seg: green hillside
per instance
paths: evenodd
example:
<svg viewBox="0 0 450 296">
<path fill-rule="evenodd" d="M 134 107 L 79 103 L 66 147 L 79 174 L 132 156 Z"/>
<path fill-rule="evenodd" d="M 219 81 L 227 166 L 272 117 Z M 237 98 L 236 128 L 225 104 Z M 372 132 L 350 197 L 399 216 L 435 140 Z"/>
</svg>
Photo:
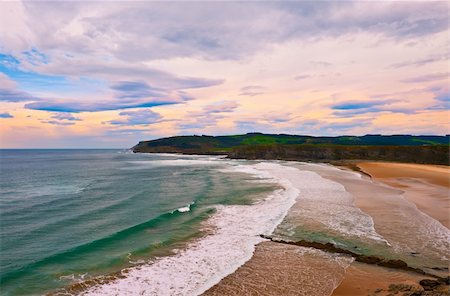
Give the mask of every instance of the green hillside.
<svg viewBox="0 0 450 296">
<path fill-rule="evenodd" d="M 319 137 L 295 135 L 279 134 L 248 133 L 243 135 L 219 136 L 179 136 L 146 141 L 142 141 L 132 148 L 136 152 L 158 152 L 156 150 L 173 150 L 173 152 L 187 152 L 195 150 L 207 151 L 211 152 L 218 151 L 227 151 L 231 148 L 248 145 L 266 145 L 281 144 L 288 145 L 292 144 L 333 145 L 356 146 L 418 146 L 441 145 L 449 145 L 450 136 L 422 136 L 400 135 L 389 135 L 391 136 L 379 135 L 351 136 L 325 137 Z"/>
<path fill-rule="evenodd" d="M 312 161 L 367 160 L 378 160 L 449 165 L 449 135 L 443 136 L 379 135 L 351 136 L 325 137 L 317 137 L 296 135 L 276 134 L 249 133 L 244 135 L 218 136 L 179 136 L 140 142 L 131 149 L 137 153 L 175 153 L 198 154 L 225 154 L 231 158 L 256 159 L 270 159 Z"/>
</svg>

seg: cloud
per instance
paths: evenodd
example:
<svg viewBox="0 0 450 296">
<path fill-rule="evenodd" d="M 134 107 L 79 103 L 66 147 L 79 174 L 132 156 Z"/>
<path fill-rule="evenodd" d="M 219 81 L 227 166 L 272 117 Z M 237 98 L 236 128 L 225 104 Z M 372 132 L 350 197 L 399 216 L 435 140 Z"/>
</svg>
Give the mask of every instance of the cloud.
<svg viewBox="0 0 450 296">
<path fill-rule="evenodd" d="M 177 97 L 172 98 L 156 99 L 143 99 L 128 101 L 115 100 L 94 102 L 60 100 L 43 100 L 31 103 L 25 105 L 25 108 L 29 109 L 45 111 L 58 112 L 78 113 L 81 112 L 94 112 L 115 110 L 135 108 L 142 108 L 160 106 L 164 105 L 177 104 L 183 102 L 185 98 Z"/>
<path fill-rule="evenodd" d="M 70 126 L 75 124 L 74 122 L 66 121 L 50 120 L 41 120 L 42 123 L 53 124 L 51 125 L 66 126 Z"/>
<path fill-rule="evenodd" d="M 192 118 L 194 119 L 186 122 L 183 122 L 178 125 L 178 129 L 179 128 L 183 130 L 194 130 L 203 129 L 209 127 L 213 127 L 217 125 L 218 121 L 226 117 L 222 116 L 224 115 L 219 114 L 216 112 L 209 113 L 205 112 L 197 112 L 192 114 Z"/>
<path fill-rule="evenodd" d="M 313 66 L 318 67 L 329 67 L 333 65 L 332 63 L 324 61 L 312 61 L 309 63 Z"/>
<path fill-rule="evenodd" d="M 389 104 L 393 103 L 393 101 L 385 100 L 372 100 L 370 101 L 362 100 L 360 101 L 352 101 L 342 102 L 335 104 L 331 106 L 332 109 L 341 110 L 345 110 L 364 109 L 371 108 L 371 107 Z"/>
<path fill-rule="evenodd" d="M 449 58 L 449 54 L 444 54 L 440 55 L 436 55 L 430 56 L 426 58 L 412 61 L 406 61 L 392 64 L 387 68 L 400 68 L 412 66 L 418 67 L 421 66 L 436 62 L 445 61 Z"/>
<path fill-rule="evenodd" d="M 190 118 L 186 122 L 182 122 L 177 126 L 182 130 L 196 130 L 203 129 L 209 127 L 213 127 L 217 125 L 218 121 L 225 118 L 225 114 L 234 112 L 234 110 L 240 105 L 234 101 L 219 101 L 205 106 L 204 106 L 201 111 L 196 112 L 192 112 Z"/>
<path fill-rule="evenodd" d="M 248 86 L 242 87 L 240 90 L 240 94 L 238 95 L 245 96 L 256 96 L 264 93 L 265 88 L 261 86 L 253 85 L 255 86 Z"/>
<path fill-rule="evenodd" d="M 291 121 L 292 119 L 292 114 L 288 112 L 273 112 L 263 116 L 264 120 L 272 124 L 282 123 L 286 123 Z"/>
<path fill-rule="evenodd" d="M 338 110 L 332 113 L 332 114 L 339 117 L 348 117 L 356 115 L 371 113 L 385 112 L 402 113 L 407 114 L 411 114 L 416 112 L 416 108 L 408 106 L 393 106 L 394 104 L 402 102 L 400 100 L 390 99 L 388 100 L 378 100 L 362 101 L 364 100 L 356 101 L 350 101 L 337 103 L 331 106 L 331 109 Z"/>
<path fill-rule="evenodd" d="M 126 117 L 126 119 L 120 120 L 121 119 L 108 121 L 107 123 L 114 125 L 123 125 L 130 126 L 143 125 L 147 125 L 161 122 L 163 118 L 160 114 L 148 109 L 145 110 L 131 111 L 126 111 L 118 113 L 121 116 Z"/>
<path fill-rule="evenodd" d="M 8 50 L 24 51 L 27 44 L 33 44 L 43 52 L 49 51 L 82 54 L 88 56 L 95 55 L 130 62 L 181 57 L 196 57 L 206 59 L 238 59 L 244 56 L 248 56 L 273 44 L 298 39 L 313 39 L 330 36 L 335 37 L 359 31 L 365 31 L 396 39 L 409 39 L 444 31 L 448 28 L 447 3 L 431 2 L 360 2 L 356 1 L 334 2 L 266 2 L 262 3 L 248 2 L 210 2 L 206 3 L 180 2 L 172 5 L 156 2 L 123 2 L 93 3 L 88 7 L 78 2 L 49 3 L 41 2 L 30 2 L 10 4 L 15 9 L 2 9 L 0 16 L 2 20 L 1 27 L 15 28 L 15 34 L 7 32 L 1 36 L 0 43 L 8 45 Z M 32 28 L 29 24 L 41 24 Z M 42 19 L 42 15 L 50 16 Z"/>
<path fill-rule="evenodd" d="M 434 81 L 438 80 L 449 79 L 449 73 L 432 73 L 434 74 L 429 74 L 421 76 L 401 80 L 401 82 L 408 83 L 417 83 Z"/>
<path fill-rule="evenodd" d="M 427 89 L 432 93 L 433 93 L 434 105 L 433 105 L 427 109 L 430 110 L 450 110 L 450 93 L 449 86 L 447 85 L 443 85 L 439 86 L 434 86 Z"/>
<path fill-rule="evenodd" d="M 311 75 L 298 75 L 293 78 L 296 80 L 303 80 L 311 77 Z"/>
<path fill-rule="evenodd" d="M 0 113 L 0 118 L 14 118 L 14 116 L 7 112 L 3 113 Z"/>
<path fill-rule="evenodd" d="M 17 87 L 17 83 L 9 78 L 8 76 L 0 72 L 0 101 L 9 102 L 15 102 L 32 101 L 37 100 L 37 98 L 24 91 L 18 90 Z"/>
<path fill-rule="evenodd" d="M 35 97 L 26 92 L 18 90 L 8 89 L 1 89 L 0 87 L 0 101 L 9 102 L 13 102 L 34 101 L 39 99 Z"/>
<path fill-rule="evenodd" d="M 328 121 L 313 119 L 308 119 L 302 121 L 298 123 L 296 129 L 298 134 L 327 135 L 331 135 L 329 136 L 348 134 L 361 134 L 360 130 L 367 131 L 372 123 L 372 119 L 358 119 L 342 121 Z"/>
<path fill-rule="evenodd" d="M 81 119 L 73 116 L 72 114 L 68 113 L 57 113 L 51 116 L 54 119 L 59 120 L 76 121 L 81 121 Z"/>
<path fill-rule="evenodd" d="M 240 105 L 234 101 L 221 101 L 210 105 L 208 105 L 204 107 L 204 111 L 208 113 L 221 113 L 225 112 L 227 113 L 232 112 Z"/>
<path fill-rule="evenodd" d="M 136 98 L 157 97 L 163 97 L 165 92 L 160 89 L 155 89 L 151 87 L 144 82 L 126 81 L 122 81 L 115 83 L 110 87 L 118 92 L 117 97 L 122 99 L 125 98 Z"/>
<path fill-rule="evenodd" d="M 268 133 L 273 131 L 273 127 L 269 124 L 258 122 L 246 120 L 238 120 L 234 122 L 235 126 L 238 130 L 239 133 L 260 132 L 264 132 Z"/>
</svg>

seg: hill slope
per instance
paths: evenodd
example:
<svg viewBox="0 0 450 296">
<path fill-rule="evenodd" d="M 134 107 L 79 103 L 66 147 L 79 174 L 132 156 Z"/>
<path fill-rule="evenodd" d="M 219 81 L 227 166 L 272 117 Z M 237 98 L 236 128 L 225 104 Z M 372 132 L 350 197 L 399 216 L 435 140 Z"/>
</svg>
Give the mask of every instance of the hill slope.
<svg viewBox="0 0 450 296">
<path fill-rule="evenodd" d="M 131 149 L 137 153 L 177 153 L 200 154 L 226 154 L 232 158 L 263 159 L 279 159 L 307 161 L 311 160 L 328 161 L 335 160 L 358 159 L 384 160 L 422 163 L 449 164 L 449 136 L 424 136 L 396 135 L 388 136 L 380 135 L 319 137 L 279 134 L 248 133 L 244 135 L 220 136 L 179 136 L 140 142 Z"/>
</svg>

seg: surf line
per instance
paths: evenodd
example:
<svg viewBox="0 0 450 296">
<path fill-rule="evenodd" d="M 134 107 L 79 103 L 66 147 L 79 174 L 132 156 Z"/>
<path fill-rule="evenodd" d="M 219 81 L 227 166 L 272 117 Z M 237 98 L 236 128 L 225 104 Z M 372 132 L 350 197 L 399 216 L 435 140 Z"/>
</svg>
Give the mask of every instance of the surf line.
<svg viewBox="0 0 450 296">
<path fill-rule="evenodd" d="M 312 248 L 332 253 L 336 253 L 340 254 L 349 255 L 353 257 L 357 261 L 363 263 L 381 266 L 391 268 L 403 270 L 420 274 L 432 277 L 439 279 L 445 279 L 435 275 L 427 272 L 421 269 L 412 267 L 402 260 L 398 259 L 391 259 L 387 260 L 384 258 L 376 256 L 371 256 L 359 254 L 352 251 L 340 248 L 331 243 L 327 243 L 313 242 L 304 240 L 294 241 L 287 241 L 276 239 L 266 235 L 261 234 L 260 237 L 275 243 L 278 243 Z"/>
</svg>

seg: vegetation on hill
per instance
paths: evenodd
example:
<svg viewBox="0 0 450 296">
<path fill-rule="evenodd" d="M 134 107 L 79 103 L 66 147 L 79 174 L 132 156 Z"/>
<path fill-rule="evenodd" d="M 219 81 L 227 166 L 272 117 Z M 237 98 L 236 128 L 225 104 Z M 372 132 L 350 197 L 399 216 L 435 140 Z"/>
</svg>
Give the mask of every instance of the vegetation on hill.
<svg viewBox="0 0 450 296">
<path fill-rule="evenodd" d="M 310 161 L 326 161 L 356 159 L 363 159 L 422 163 L 442 164 L 449 165 L 449 144 L 450 136 L 424 136 L 396 135 L 388 136 L 380 135 L 319 137 L 279 134 L 248 133 L 244 135 L 220 136 L 179 136 L 140 142 L 132 148 L 134 152 L 147 153 L 177 153 L 200 154 L 226 154 L 231 158 L 260 159 L 276 159 Z"/>
</svg>

